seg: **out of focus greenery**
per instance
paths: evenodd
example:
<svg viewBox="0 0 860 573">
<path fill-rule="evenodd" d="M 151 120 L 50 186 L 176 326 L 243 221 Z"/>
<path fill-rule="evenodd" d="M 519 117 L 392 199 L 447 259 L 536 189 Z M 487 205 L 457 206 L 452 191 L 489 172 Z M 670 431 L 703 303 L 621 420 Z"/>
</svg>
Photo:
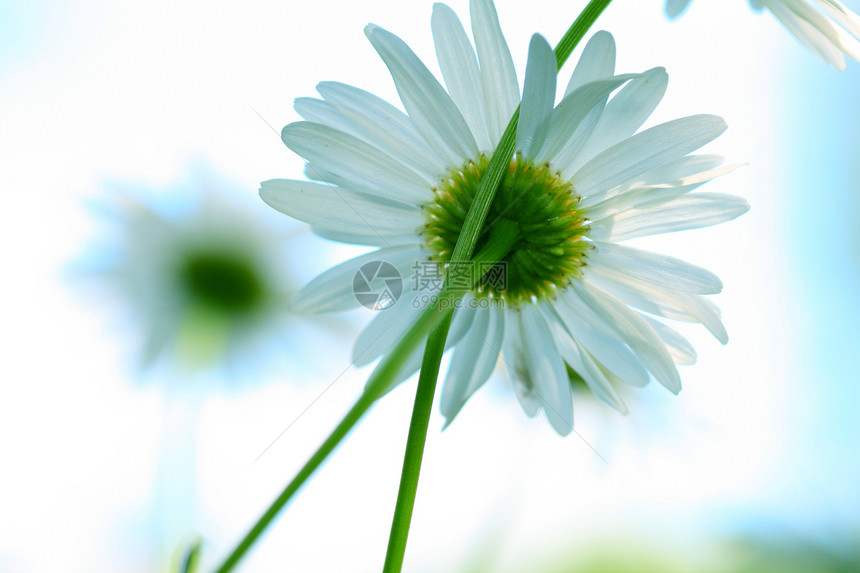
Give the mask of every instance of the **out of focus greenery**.
<svg viewBox="0 0 860 573">
<path fill-rule="evenodd" d="M 598 542 L 584 552 L 560 551 L 554 555 L 545 554 L 527 565 L 510 567 L 502 564 L 497 556 L 486 550 L 467 567 L 460 569 L 462 573 L 783 573 L 860 573 L 860 532 L 848 536 L 842 536 L 826 541 L 814 541 L 790 535 L 749 536 L 726 540 L 705 541 L 694 546 L 674 547 L 664 542 L 650 543 L 642 539 L 632 541 L 627 537 L 618 540 Z"/>
</svg>

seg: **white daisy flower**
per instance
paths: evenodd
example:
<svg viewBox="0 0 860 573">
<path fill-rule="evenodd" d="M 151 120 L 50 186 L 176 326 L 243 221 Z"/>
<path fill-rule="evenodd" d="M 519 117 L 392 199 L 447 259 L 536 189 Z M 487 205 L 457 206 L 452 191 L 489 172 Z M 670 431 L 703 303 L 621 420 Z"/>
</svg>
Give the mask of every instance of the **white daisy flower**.
<svg viewBox="0 0 860 573">
<path fill-rule="evenodd" d="M 838 0 L 749 0 L 751 6 L 756 10 L 769 9 L 782 23 L 785 27 L 820 58 L 841 71 L 846 69 L 845 55 L 860 62 L 860 17 Z M 692 0 L 667 0 L 665 9 L 668 16 L 674 18 L 681 14 Z"/>
<path fill-rule="evenodd" d="M 243 205 L 238 195 L 230 195 L 223 182 L 199 177 L 175 191 L 159 195 L 128 190 L 128 185 L 111 185 L 112 198 L 106 204 L 113 237 L 103 236 L 94 252 L 88 256 L 90 267 L 97 266 L 94 276 L 107 298 L 116 300 L 143 336 L 142 366 L 151 366 L 163 358 L 185 369 L 198 370 L 248 365 L 268 352 L 274 340 L 283 345 L 291 286 L 288 281 L 284 237 L 267 220 L 266 213 L 254 213 L 251 205 Z"/>
<path fill-rule="evenodd" d="M 297 99 L 295 108 L 306 120 L 285 126 L 281 137 L 288 147 L 306 159 L 309 181 L 279 179 L 262 182 L 261 197 L 272 207 L 310 224 L 321 237 L 380 248 L 327 270 L 296 295 L 292 309 L 301 312 L 339 311 L 358 306 L 351 287 L 357 270 L 370 261 L 387 261 L 405 277 L 427 263 L 443 266 L 448 261 L 483 172 L 517 105 L 521 103 L 515 153 L 485 224 L 486 232 L 506 225 L 522 235 L 497 269 L 507 267 L 507 281 L 500 285 L 487 272 L 455 312 L 447 345 L 455 349 L 441 395 L 441 411 L 449 422 L 492 373 L 500 355 L 510 371 L 519 401 L 531 417 L 543 409 L 554 429 L 564 436 L 573 429 L 570 369 L 583 378 L 595 394 L 621 412 L 627 411 L 615 388 L 621 383 L 644 387 L 652 376 L 674 393 L 681 387 L 675 363 L 692 364 L 696 354 L 684 337 L 652 316 L 703 324 L 724 344 L 727 338 L 717 308 L 702 296 L 719 292 L 722 285 L 714 274 L 680 260 L 619 244 L 628 239 L 713 225 L 735 218 L 749 209 L 745 200 L 725 194 L 694 192 L 701 184 L 726 171 L 719 156 L 688 155 L 720 135 L 726 127 L 721 118 L 704 115 L 682 118 L 636 133 L 661 100 L 667 85 L 666 71 L 659 67 L 640 74 L 614 76 L 615 44 L 609 32 L 599 32 L 588 42 L 562 99 L 556 106 L 556 58 L 545 40 L 537 35 L 531 40 L 522 99 L 512 59 L 491 0 L 470 1 L 474 48 L 455 13 L 443 4 L 433 5 L 432 28 L 437 55 L 447 91 L 399 37 L 371 24 L 365 33 L 390 70 L 406 113 L 358 88 L 327 81 L 317 87 L 323 99 Z M 396 304 L 379 312 L 356 340 L 354 362 L 363 366 L 388 352 L 423 312 L 425 292 L 414 279 Z M 419 369 L 422 348 L 415 350 L 401 379 Z"/>
</svg>

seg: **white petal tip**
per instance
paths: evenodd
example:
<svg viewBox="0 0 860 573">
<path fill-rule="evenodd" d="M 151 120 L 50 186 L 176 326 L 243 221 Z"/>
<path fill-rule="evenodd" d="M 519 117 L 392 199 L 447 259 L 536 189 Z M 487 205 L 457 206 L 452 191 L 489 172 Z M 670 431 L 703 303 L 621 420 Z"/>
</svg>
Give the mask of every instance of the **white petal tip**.
<svg viewBox="0 0 860 573">
<path fill-rule="evenodd" d="M 358 367 L 362 367 L 367 365 L 371 363 L 376 357 L 372 359 L 366 359 L 366 351 L 359 353 L 353 349 L 352 360 L 353 366 Z"/>
<path fill-rule="evenodd" d="M 609 31 L 605 30 L 600 30 L 592 36 L 592 39 L 597 38 L 604 41 L 612 41 L 614 44 L 614 37 Z"/>
<path fill-rule="evenodd" d="M 664 11 L 668 19 L 672 20 L 676 19 L 685 12 L 689 4 L 689 0 L 667 0 Z"/>
<path fill-rule="evenodd" d="M 682 388 L 680 376 L 674 376 L 673 378 L 665 380 L 657 377 L 658 382 L 664 387 L 668 390 L 674 395 L 678 395 Z M 677 368 L 676 371 L 677 374 Z"/>
<path fill-rule="evenodd" d="M 549 42 L 539 33 L 534 33 L 530 39 L 530 45 L 536 45 L 540 44 L 546 47 L 550 47 Z"/>
<path fill-rule="evenodd" d="M 615 411 L 624 416 L 629 415 L 629 410 L 624 402 L 617 396 L 613 397 L 603 396 L 596 397 L 601 401 L 609 406 Z"/>
<path fill-rule="evenodd" d="M 660 68 L 655 68 L 652 75 L 648 75 L 647 71 L 646 73 L 647 76 L 646 83 L 652 82 L 662 84 L 663 93 L 665 94 L 665 91 L 668 86 L 669 80 L 669 75 L 665 68 L 659 67 Z"/>
<path fill-rule="evenodd" d="M 364 31 L 367 38 L 372 40 L 372 36 L 377 32 L 383 30 L 382 28 L 375 24 L 370 23 L 365 26 Z"/>
<path fill-rule="evenodd" d="M 271 186 L 273 185 L 273 180 L 270 180 L 261 182 L 258 192 L 259 197 L 268 205 L 272 206 L 270 201 L 274 192 Z"/>
<path fill-rule="evenodd" d="M 551 425 L 552 425 L 554 430 L 562 437 L 566 437 L 572 433 L 573 429 L 573 425 L 563 424 L 555 424 L 550 420 Z"/>
</svg>

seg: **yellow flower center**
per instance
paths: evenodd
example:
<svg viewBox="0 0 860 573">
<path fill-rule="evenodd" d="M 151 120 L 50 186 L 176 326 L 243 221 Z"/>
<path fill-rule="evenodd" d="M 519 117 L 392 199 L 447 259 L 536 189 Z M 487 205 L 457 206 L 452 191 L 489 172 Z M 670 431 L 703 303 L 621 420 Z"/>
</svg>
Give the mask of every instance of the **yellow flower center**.
<svg viewBox="0 0 860 573">
<path fill-rule="evenodd" d="M 580 274 L 591 245 L 585 237 L 589 227 L 579 207 L 579 198 L 570 182 L 564 180 L 546 164 L 536 165 L 518 155 L 511 160 L 487 217 L 476 247 L 476 253 L 487 240 L 489 228 L 502 219 L 516 224 L 521 237 L 502 261 L 490 268 L 477 270 L 481 277 L 474 291 L 476 295 L 503 299 L 505 303 L 515 307 L 524 302 L 550 297 Z M 433 254 L 432 259 L 444 267 L 448 263 L 481 179 L 490 161 L 482 154 L 478 159 L 448 173 L 434 190 L 434 199 L 423 207 L 427 221 L 421 232 L 425 245 Z"/>
</svg>

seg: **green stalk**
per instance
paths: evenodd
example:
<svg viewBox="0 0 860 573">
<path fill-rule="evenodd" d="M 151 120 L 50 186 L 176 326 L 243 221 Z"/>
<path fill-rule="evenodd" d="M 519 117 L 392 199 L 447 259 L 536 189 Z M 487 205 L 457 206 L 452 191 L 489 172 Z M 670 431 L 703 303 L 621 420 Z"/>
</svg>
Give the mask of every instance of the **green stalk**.
<svg viewBox="0 0 860 573">
<path fill-rule="evenodd" d="M 365 392 L 350 410 L 336 428 L 260 518 L 239 544 L 223 563 L 216 571 L 220 573 L 224 573 L 232 570 L 284 506 L 357 423 L 375 400 Z"/>
<path fill-rule="evenodd" d="M 346 436 L 382 394 L 385 388 L 401 367 L 413 349 L 417 346 L 439 317 L 438 304 L 428 308 L 415 325 L 383 360 L 371 376 L 363 393 L 334 430 L 260 518 L 218 569 L 216 573 L 225 573 L 231 571 L 247 552 L 286 504 Z"/>
<path fill-rule="evenodd" d="M 559 71 L 561 69 L 576 47 L 597 19 L 613 0 L 591 0 L 584 10 L 580 14 L 574 22 L 565 33 L 557 45 L 554 50 L 556 57 Z"/>
<path fill-rule="evenodd" d="M 408 436 L 402 474 L 383 572 L 392 573 L 401 571 L 417 491 L 417 487 L 441 359 L 443 355 L 453 313 L 448 313 L 437 324 L 429 336 L 425 348 Z M 484 261 L 495 262 L 501 260 L 506 256 L 521 237 L 518 227 L 515 223 L 502 219 L 493 228 L 488 242 L 473 260 L 473 265 Z"/>
<path fill-rule="evenodd" d="M 401 571 L 417 491 L 417 487 L 435 391 L 441 357 L 443 353 L 453 313 L 448 313 L 428 337 L 423 358 L 409 430 L 401 478 L 383 571 L 384 573 Z"/>
<path fill-rule="evenodd" d="M 428 337 L 428 346 L 431 339 L 442 340 L 443 351 L 453 309 L 450 304 L 443 309 L 440 305 L 441 300 L 454 295 L 448 287 L 447 278 L 442 292 L 389 354 L 385 356 L 370 378 L 363 394 L 327 439 L 266 511 L 215 573 L 227 573 L 233 569 L 280 511 L 365 414 L 370 407 L 386 390 L 411 352 L 435 325 L 445 335 Z M 451 262 L 459 263 L 470 260 L 496 192 L 502 180 L 506 168 L 514 152 L 519 111 L 519 106 L 515 111 L 479 184 L 475 199 L 470 208 L 451 258 Z M 591 0 L 566 33 L 555 49 L 556 58 L 560 69 L 584 35 L 612 0 Z M 421 406 L 432 402 L 441 354 L 434 353 L 428 358 L 426 350 L 417 392 L 422 394 Z M 408 533 L 409 519 L 404 523 L 401 517 L 397 524 L 398 538 L 402 537 L 403 553 Z M 433 371 L 429 399 L 425 401 L 428 392 L 426 388 L 422 391 L 422 380 L 427 387 L 430 371 Z M 401 571 L 402 553 L 398 565 L 390 571 Z M 417 492 L 417 471 L 414 478 Z M 423 375 L 427 364 L 428 376 Z M 410 506 L 414 504 L 414 492 Z M 411 519 L 411 506 L 408 512 Z M 421 449 L 423 455 L 423 438 Z"/>
<path fill-rule="evenodd" d="M 445 324 L 444 332 L 446 337 L 453 309 L 451 298 L 458 295 L 447 288 L 443 288 L 439 295 L 398 343 L 391 352 L 387 353 L 369 379 L 364 392 L 331 434 L 264 513 L 215 573 L 225 573 L 231 571 L 247 552 L 286 504 L 353 428 L 375 402 L 379 398 L 385 393 L 392 380 L 403 366 L 406 359 L 435 324 Z M 497 249 L 489 250 L 485 247 L 475 260 L 491 261 L 498 260 Z M 490 241 L 486 247 L 493 247 Z"/>
</svg>

